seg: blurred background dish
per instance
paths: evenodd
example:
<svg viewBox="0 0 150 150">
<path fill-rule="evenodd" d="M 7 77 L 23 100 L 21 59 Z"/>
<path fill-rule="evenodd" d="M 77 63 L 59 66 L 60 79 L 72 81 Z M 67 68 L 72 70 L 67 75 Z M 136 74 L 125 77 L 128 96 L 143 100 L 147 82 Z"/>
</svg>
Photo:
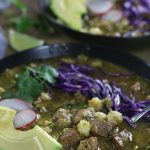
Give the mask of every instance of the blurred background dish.
<svg viewBox="0 0 150 150">
<path fill-rule="evenodd" d="M 136 3 L 131 4 L 132 2 L 125 0 L 121 2 L 121 1 L 114 2 L 111 0 L 104 1 L 100 0 L 95 0 L 93 1 L 89 0 L 84 4 L 83 4 L 85 0 L 79 0 L 74 3 L 74 1 L 67 1 L 64 6 L 64 0 L 59 3 L 53 0 L 39 0 L 39 4 L 42 9 L 43 15 L 45 15 L 49 22 L 68 33 L 74 37 L 82 39 L 84 42 L 88 42 L 100 44 L 110 46 L 125 48 L 135 48 L 148 47 L 149 45 L 150 36 L 149 32 L 150 30 L 149 21 L 150 10 L 148 1 L 146 1 L 147 5 L 145 4 L 143 0 L 140 1 L 140 5 L 136 5 Z M 97 7 L 101 3 L 106 3 L 104 7 Z"/>
</svg>

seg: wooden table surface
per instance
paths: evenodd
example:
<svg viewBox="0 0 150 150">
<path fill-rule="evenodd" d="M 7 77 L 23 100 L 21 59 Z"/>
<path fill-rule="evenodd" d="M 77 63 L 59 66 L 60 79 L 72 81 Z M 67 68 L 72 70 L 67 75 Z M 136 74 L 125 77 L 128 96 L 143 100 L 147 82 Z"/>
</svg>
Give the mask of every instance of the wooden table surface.
<svg viewBox="0 0 150 150">
<path fill-rule="evenodd" d="M 57 31 L 57 33 L 53 34 L 46 35 L 40 34 L 36 34 L 36 38 L 37 37 L 44 39 L 47 43 L 60 43 L 69 42 L 78 41 L 68 36 L 67 34 L 63 33 L 63 31 Z M 150 63 L 150 47 L 148 48 L 143 48 L 140 50 L 134 50 L 129 52 L 137 56 L 145 61 L 148 61 L 146 62 Z M 37 0 L 23 0 L 27 5 L 29 7 L 29 11 L 31 15 L 36 15 L 40 13 L 40 11 L 39 7 L 37 3 Z M 6 20 L 4 15 L 2 14 L 0 14 L 0 23 L 3 27 L 6 32 L 7 32 L 8 28 L 5 24 L 5 22 Z M 13 10 L 9 8 L 8 10 L 7 10 L 9 15 L 14 17 L 12 11 L 13 13 Z M 13 53 L 13 52 L 10 48 L 9 50 L 9 54 Z M 31 34 L 35 35 L 34 31 L 33 33 L 32 31 Z"/>
</svg>

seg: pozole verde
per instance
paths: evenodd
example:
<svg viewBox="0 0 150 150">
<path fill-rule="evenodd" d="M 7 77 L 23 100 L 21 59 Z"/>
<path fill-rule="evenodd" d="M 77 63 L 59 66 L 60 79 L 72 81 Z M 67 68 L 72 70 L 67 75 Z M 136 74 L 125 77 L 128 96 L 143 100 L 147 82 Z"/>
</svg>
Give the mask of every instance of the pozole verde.
<svg viewBox="0 0 150 150">
<path fill-rule="evenodd" d="M 53 13 L 57 18 L 58 22 L 64 24 L 72 29 L 82 32 L 91 34 L 96 35 L 112 36 L 117 37 L 133 37 L 146 36 L 150 34 L 150 24 L 149 26 L 150 18 L 150 1 L 148 0 L 75 0 L 77 1 L 69 0 L 60 0 L 49 0 L 50 2 L 50 8 Z"/>
<path fill-rule="evenodd" d="M 25 132 L 31 129 L 36 125 L 38 125 L 61 144 L 63 150 L 99 150 L 97 149 L 108 150 L 122 149 L 129 150 L 139 150 L 150 149 L 150 139 L 149 112 L 142 116 L 138 122 L 134 124 L 129 121 L 131 117 L 144 111 L 144 108 L 150 104 L 150 85 L 148 81 L 121 67 L 111 63 L 97 59 L 90 58 L 84 55 L 81 55 L 76 58 L 62 57 L 44 61 L 34 62 L 21 67 L 17 67 L 13 69 L 8 69 L 0 75 L 0 86 L 1 100 L 0 105 L 5 106 L 9 104 L 4 104 L 6 100 L 11 99 L 8 103 L 16 98 L 32 103 L 33 106 L 32 111 L 36 114 L 36 119 L 32 120 L 19 124 L 17 119 L 14 118 L 14 127 L 18 130 L 22 130 Z"/>
</svg>

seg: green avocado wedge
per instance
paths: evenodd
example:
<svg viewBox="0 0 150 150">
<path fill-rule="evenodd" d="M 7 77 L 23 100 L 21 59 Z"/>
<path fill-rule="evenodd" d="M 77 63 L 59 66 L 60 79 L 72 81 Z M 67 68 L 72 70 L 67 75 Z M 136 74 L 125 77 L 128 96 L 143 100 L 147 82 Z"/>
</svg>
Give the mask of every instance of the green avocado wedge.
<svg viewBox="0 0 150 150">
<path fill-rule="evenodd" d="M 54 14 L 63 22 L 69 27 L 76 30 L 81 30 L 82 28 L 82 15 L 86 13 L 87 11 L 86 7 L 85 0 L 51 0 L 50 7 Z"/>
<path fill-rule="evenodd" d="M 27 131 L 20 131 L 15 129 L 13 125 L 13 119 L 16 113 L 16 111 L 8 108 L 2 107 L 0 107 L 0 150 L 22 150 L 61 150 L 62 148 L 61 144 L 60 144 L 53 138 L 43 130 L 43 129 L 38 126 L 36 126 L 32 129 Z"/>
</svg>

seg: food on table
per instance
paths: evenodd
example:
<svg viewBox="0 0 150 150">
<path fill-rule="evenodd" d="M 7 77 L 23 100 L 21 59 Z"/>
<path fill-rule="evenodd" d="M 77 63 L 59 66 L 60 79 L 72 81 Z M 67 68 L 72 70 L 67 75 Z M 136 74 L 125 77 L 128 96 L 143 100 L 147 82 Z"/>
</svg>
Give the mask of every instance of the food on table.
<svg viewBox="0 0 150 150">
<path fill-rule="evenodd" d="M 150 111 L 143 113 L 150 105 L 150 101 L 149 97 L 150 93 L 150 83 L 146 80 L 138 76 L 134 73 L 112 63 L 88 57 L 84 55 L 79 55 L 77 58 L 63 57 L 33 62 L 24 66 L 8 69 L 0 74 L 0 148 L 7 150 L 20 150 L 21 144 L 25 149 L 32 150 L 49 150 L 47 149 L 56 150 L 71 150 L 96 150 L 100 149 L 105 150 L 118 150 L 122 149 L 126 150 L 131 149 L 149 149 L 150 132 L 149 127 L 150 116 Z M 132 122 L 132 117 L 138 114 L 142 114 L 137 122 Z"/>
<path fill-rule="evenodd" d="M 71 0 L 50 0 L 50 8 L 55 16 L 57 17 L 58 22 L 64 24 L 69 27 L 73 29 L 81 32 L 88 33 L 96 35 L 112 36 L 121 37 L 132 37 L 145 36 L 150 35 L 150 1 L 148 0 L 133 0 L 135 1 L 127 0 L 75 0 L 77 1 Z"/>
</svg>

